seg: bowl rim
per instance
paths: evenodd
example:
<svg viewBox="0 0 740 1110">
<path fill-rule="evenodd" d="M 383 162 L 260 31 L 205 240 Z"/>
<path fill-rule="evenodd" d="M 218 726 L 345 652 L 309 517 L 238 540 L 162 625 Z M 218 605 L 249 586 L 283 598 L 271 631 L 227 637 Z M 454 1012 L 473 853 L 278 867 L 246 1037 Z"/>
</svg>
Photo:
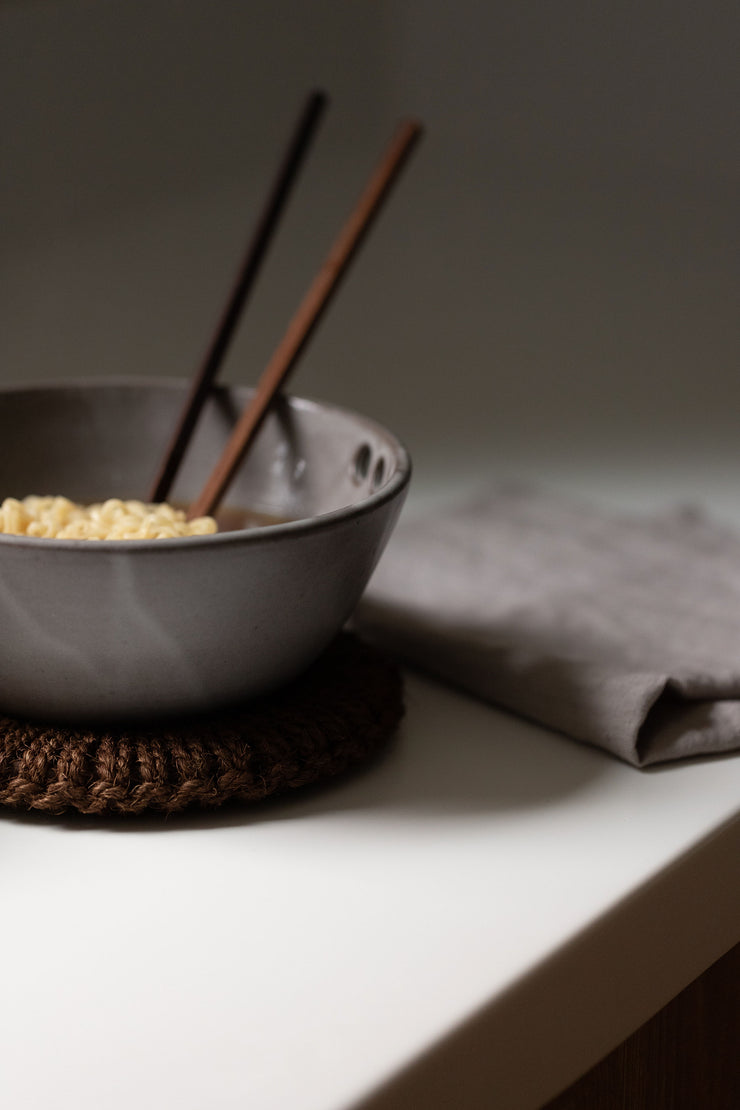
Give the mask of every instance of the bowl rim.
<svg viewBox="0 0 740 1110">
<path fill-rule="evenodd" d="M 300 411 L 321 410 L 360 420 L 367 427 L 387 440 L 392 450 L 397 469 L 386 484 L 357 503 L 314 516 L 246 529 L 170 538 L 118 540 L 62 539 L 0 533 L 0 546 L 32 548 L 36 551 L 82 551 L 99 553 L 181 551 L 235 544 L 259 544 L 278 541 L 281 537 L 296 536 L 322 531 L 344 521 L 349 521 L 365 515 L 393 500 L 409 485 L 412 471 L 411 457 L 402 441 L 387 427 L 373 418 L 345 406 L 284 391 L 282 397 Z M 79 377 L 58 379 L 41 379 L 30 382 L 7 382 L 0 384 L 0 395 L 69 390 L 102 390 L 125 387 L 161 388 L 182 391 L 191 384 L 183 378 L 135 375 L 113 375 L 102 378 Z M 224 391 L 249 394 L 254 388 L 244 383 L 217 383 L 213 388 Z"/>
</svg>

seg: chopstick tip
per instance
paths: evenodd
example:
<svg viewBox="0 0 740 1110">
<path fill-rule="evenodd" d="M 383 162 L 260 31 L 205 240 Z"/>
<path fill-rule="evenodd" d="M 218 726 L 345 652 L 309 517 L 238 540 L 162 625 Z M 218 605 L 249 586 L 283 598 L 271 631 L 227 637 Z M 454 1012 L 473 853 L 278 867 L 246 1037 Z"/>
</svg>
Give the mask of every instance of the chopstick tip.
<svg viewBox="0 0 740 1110">
<path fill-rule="evenodd" d="M 309 92 L 307 99 L 315 108 L 323 108 L 328 104 L 329 96 L 325 89 L 317 86 Z"/>
<path fill-rule="evenodd" d="M 414 134 L 417 138 L 421 138 L 425 132 L 425 127 L 423 123 L 419 118 L 411 117 L 404 121 L 408 130 Z"/>
</svg>

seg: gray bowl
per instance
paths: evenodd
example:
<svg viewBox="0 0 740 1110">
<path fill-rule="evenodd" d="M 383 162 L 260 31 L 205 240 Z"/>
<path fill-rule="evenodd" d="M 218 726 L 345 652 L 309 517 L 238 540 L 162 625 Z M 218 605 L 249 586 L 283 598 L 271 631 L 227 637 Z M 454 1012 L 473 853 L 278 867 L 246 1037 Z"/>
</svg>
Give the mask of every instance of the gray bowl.
<svg viewBox="0 0 740 1110">
<path fill-rule="evenodd" d="M 286 522 L 180 539 L 117 541 L 53 540 L 0 534 L 0 710 L 12 715 L 65 722 L 139 718 L 206 711 L 272 691 L 304 670 L 332 640 L 354 609 L 398 517 L 411 475 L 408 455 L 395 436 L 370 419 L 334 406 L 292 397 L 282 398 L 265 423 L 228 496 L 225 508 L 256 510 Z M 0 389 L 0 497 L 59 494 L 84 503 L 113 497 L 146 499 L 162 451 L 182 406 L 186 385 L 177 381 L 110 380 Z M 251 391 L 222 388 L 210 399 L 169 500 L 186 504 L 199 492 Z"/>
</svg>

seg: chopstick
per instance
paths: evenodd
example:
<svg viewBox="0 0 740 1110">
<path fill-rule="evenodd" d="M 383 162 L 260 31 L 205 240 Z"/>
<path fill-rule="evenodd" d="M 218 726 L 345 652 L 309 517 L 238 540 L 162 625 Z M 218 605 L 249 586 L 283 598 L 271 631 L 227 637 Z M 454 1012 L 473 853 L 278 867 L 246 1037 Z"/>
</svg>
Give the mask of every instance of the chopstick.
<svg viewBox="0 0 740 1110">
<path fill-rule="evenodd" d="M 195 427 L 257 276 L 327 103 L 327 95 L 318 89 L 309 95 L 302 108 L 270 189 L 242 261 L 238 274 L 200 367 L 193 380 L 175 431 L 162 460 L 149 499 L 152 503 L 164 501 L 169 492 Z"/>
<path fill-rule="evenodd" d="M 421 124 L 409 119 L 401 124 L 362 193 L 358 202 L 334 243 L 272 356 L 257 385 L 253 397 L 238 421 L 220 458 L 201 492 L 188 511 L 188 519 L 211 514 L 219 504 L 263 421 L 275 396 L 295 366 L 384 201 L 422 133 Z"/>
</svg>

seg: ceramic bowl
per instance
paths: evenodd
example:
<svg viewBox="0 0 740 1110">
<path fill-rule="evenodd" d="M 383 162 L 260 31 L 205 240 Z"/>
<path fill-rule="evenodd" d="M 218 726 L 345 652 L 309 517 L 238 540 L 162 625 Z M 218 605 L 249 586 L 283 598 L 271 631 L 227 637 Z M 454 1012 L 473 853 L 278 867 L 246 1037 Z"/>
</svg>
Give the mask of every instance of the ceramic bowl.
<svg viewBox="0 0 740 1110">
<path fill-rule="evenodd" d="M 54 540 L 0 534 L 0 711 L 16 716 L 72 722 L 151 717 L 207 711 L 273 691 L 305 669 L 333 639 L 355 607 L 398 517 L 410 478 L 409 456 L 394 435 L 367 417 L 334 406 L 295 397 L 283 397 L 269 415 L 225 502 L 226 516 L 233 521 L 243 509 L 265 514 L 276 523 L 188 538 L 126 541 Z M 0 497 L 59 494 L 84 503 L 115 497 L 145 499 L 185 397 L 186 383 L 161 380 L 114 379 L 0 389 Z M 208 403 L 169 500 L 187 505 L 202 487 L 251 391 L 220 387 Z"/>
</svg>

